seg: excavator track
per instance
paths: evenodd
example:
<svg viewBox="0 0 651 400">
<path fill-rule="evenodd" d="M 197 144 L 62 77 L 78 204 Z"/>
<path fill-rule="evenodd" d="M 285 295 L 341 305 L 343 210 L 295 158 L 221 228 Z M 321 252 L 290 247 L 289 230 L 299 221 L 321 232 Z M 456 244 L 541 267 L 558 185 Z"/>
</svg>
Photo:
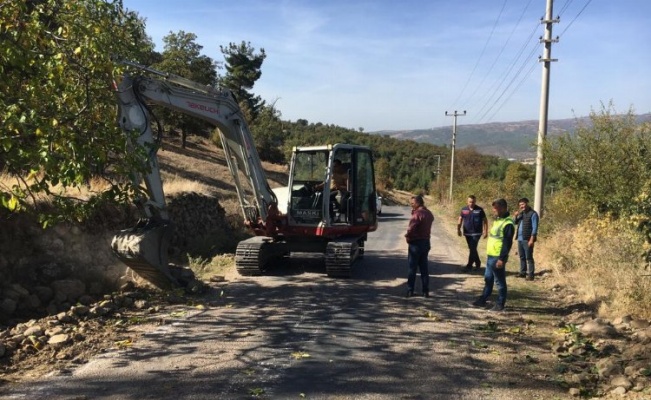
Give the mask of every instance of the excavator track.
<svg viewBox="0 0 651 400">
<path fill-rule="evenodd" d="M 235 259 L 236 269 L 240 275 L 249 276 L 261 275 L 264 271 L 269 261 L 277 257 L 283 256 L 286 252 L 284 243 L 278 242 L 274 242 L 266 237 L 253 237 L 239 243 L 236 250 Z"/>
<path fill-rule="evenodd" d="M 329 277 L 350 277 L 352 265 L 360 254 L 360 249 L 357 240 L 343 241 L 332 241 L 328 243 L 325 254 L 325 262 L 326 272 Z"/>
</svg>

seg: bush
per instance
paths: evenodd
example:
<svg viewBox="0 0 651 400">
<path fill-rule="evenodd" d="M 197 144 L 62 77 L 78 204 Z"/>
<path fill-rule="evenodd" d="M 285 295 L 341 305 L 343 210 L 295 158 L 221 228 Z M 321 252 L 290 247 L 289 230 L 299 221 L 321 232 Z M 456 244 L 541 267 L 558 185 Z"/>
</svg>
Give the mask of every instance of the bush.
<svg viewBox="0 0 651 400">
<path fill-rule="evenodd" d="M 546 241 L 542 250 L 547 261 L 559 278 L 576 291 L 585 303 L 601 303 L 601 310 L 604 314 L 611 315 L 633 314 L 643 318 L 651 318 L 651 311 L 647 308 L 651 301 L 651 278 L 640 255 L 644 242 L 643 235 L 630 226 L 628 222 L 608 217 L 587 217 L 573 229 L 557 230 L 553 237 Z"/>
</svg>

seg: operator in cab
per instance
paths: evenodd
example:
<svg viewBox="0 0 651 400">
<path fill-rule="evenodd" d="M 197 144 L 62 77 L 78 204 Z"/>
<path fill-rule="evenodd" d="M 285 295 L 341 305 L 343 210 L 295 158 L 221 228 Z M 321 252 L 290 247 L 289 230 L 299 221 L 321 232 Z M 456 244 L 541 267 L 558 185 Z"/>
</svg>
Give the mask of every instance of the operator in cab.
<svg viewBox="0 0 651 400">
<path fill-rule="evenodd" d="M 341 160 L 335 159 L 333 162 L 333 167 L 331 183 L 331 195 L 337 195 L 337 192 L 343 192 L 341 193 L 347 192 L 348 180 L 348 174 L 346 169 Z M 325 182 L 313 186 L 316 191 L 322 191 L 325 185 Z"/>
<path fill-rule="evenodd" d="M 331 215 L 333 215 L 335 206 L 342 213 L 346 207 L 346 201 L 349 196 L 348 187 L 348 172 L 346 166 L 342 163 L 340 159 L 335 159 L 333 162 L 332 177 L 331 179 L 330 194 Z M 325 181 L 313 187 L 317 191 L 322 191 L 325 185 Z"/>
</svg>

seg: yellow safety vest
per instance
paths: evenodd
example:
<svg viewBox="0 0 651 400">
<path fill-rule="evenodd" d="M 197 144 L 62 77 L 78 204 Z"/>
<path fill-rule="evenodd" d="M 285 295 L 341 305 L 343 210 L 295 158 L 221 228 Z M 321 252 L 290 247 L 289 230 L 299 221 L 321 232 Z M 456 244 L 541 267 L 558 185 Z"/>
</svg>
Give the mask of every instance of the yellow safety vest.
<svg viewBox="0 0 651 400">
<path fill-rule="evenodd" d="M 511 217 L 508 216 L 504 218 L 497 218 L 493 223 L 491 228 L 489 232 L 487 243 L 487 255 L 496 257 L 500 255 L 502 249 L 504 233 L 504 228 L 508 225 L 515 225 Z"/>
</svg>

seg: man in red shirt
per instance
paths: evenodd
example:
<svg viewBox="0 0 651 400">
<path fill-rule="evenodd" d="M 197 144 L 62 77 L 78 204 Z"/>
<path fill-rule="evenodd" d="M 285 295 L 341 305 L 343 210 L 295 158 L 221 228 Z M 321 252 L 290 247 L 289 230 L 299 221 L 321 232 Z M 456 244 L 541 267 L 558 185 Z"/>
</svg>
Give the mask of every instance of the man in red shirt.
<svg viewBox="0 0 651 400">
<path fill-rule="evenodd" d="M 411 198 L 410 203 L 412 210 L 412 214 L 405 237 L 408 244 L 408 264 L 407 297 L 413 296 L 416 276 L 416 270 L 418 267 L 421 277 L 422 289 L 424 297 L 429 297 L 429 283 L 428 260 L 428 254 L 430 250 L 430 241 L 431 227 L 434 220 L 433 214 L 425 207 L 423 197 L 419 195 Z"/>
</svg>

